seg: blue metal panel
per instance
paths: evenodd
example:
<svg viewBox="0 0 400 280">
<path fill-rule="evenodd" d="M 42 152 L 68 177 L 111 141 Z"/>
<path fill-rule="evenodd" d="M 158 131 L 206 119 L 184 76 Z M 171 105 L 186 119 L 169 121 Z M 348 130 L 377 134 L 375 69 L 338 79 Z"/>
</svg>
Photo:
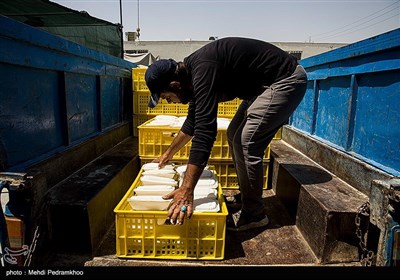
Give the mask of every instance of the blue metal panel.
<svg viewBox="0 0 400 280">
<path fill-rule="evenodd" d="M 291 117 L 292 122 L 291 122 L 293 126 L 310 134 L 313 132 L 313 124 L 315 111 L 314 104 L 317 97 L 315 92 L 314 83 L 309 82 L 307 85 L 307 89 L 304 97 L 302 101 L 299 105 L 297 109 Z"/>
<path fill-rule="evenodd" d="M 50 72 L 46 70 L 35 70 L 18 66 L 0 64 L 0 87 L 1 91 L 0 114 L 0 150 L 3 150 L 5 165 L 12 166 L 25 161 L 26 159 L 35 158 L 56 148 L 63 144 L 61 129 L 61 115 L 57 108 L 60 101 L 57 93 L 59 89 L 59 75 L 55 72 Z"/>
<path fill-rule="evenodd" d="M 320 81 L 320 89 L 319 93 L 318 106 L 315 135 L 325 139 L 334 144 L 344 147 L 346 146 L 347 141 L 349 110 L 349 104 L 351 92 L 350 91 L 350 79 L 347 77 L 334 77 L 336 78 Z"/>
<path fill-rule="evenodd" d="M 345 61 L 341 60 L 324 65 L 320 65 L 308 68 L 308 76 L 309 80 L 318 80 L 325 79 L 329 77 L 342 76 L 348 76 L 353 74 L 357 74 L 372 73 L 383 71 L 395 70 L 400 68 L 399 52 L 395 50 L 388 50 L 384 52 L 377 54 L 370 54 L 369 53 L 370 57 L 362 56 L 364 57 L 352 57 Z"/>
<path fill-rule="evenodd" d="M 121 94 L 122 90 L 121 82 L 119 78 L 103 77 L 105 78 L 101 78 L 101 105 L 102 117 L 101 121 L 102 129 L 106 129 L 111 127 L 119 123 L 122 119 L 122 98 Z"/>
<path fill-rule="evenodd" d="M 68 130 L 70 138 L 70 142 L 73 142 L 83 138 L 96 132 L 98 126 L 97 123 L 97 98 L 96 94 L 97 90 L 96 83 L 96 77 L 94 76 L 73 74 L 67 73 L 65 78 L 66 90 L 67 110 Z"/>
<path fill-rule="evenodd" d="M 320 65 L 325 65 L 331 62 L 345 61 L 352 58 L 357 57 L 363 57 L 361 56 L 372 57 L 377 53 L 382 51 L 386 52 L 391 49 L 397 48 L 399 46 L 400 34 L 400 29 L 395 29 L 395 30 L 375 36 L 365 40 L 324 53 L 310 57 L 301 61 L 301 63 L 305 68 L 309 68 L 314 67 Z"/>
<path fill-rule="evenodd" d="M 290 118 L 290 125 L 312 136 L 396 176 L 400 176 L 400 77 L 400 28 L 369 39 L 300 61 L 307 71 L 309 80 L 308 91 L 303 101 Z M 315 97 L 309 92 L 314 85 Z M 311 124 L 315 124 L 314 130 Z M 309 120 L 312 115 L 313 120 Z"/>
<path fill-rule="evenodd" d="M 21 23 L 0 15 L 0 33 L 1 37 L 0 54 L 0 61 L 7 63 L 37 68 L 79 73 L 108 75 L 130 77 L 131 74 L 130 69 L 136 67 L 136 64 L 124 60 L 107 54 L 96 51 L 54 35 Z"/>
<path fill-rule="evenodd" d="M 352 150 L 356 153 L 380 163 L 384 163 L 392 168 L 400 171 L 400 70 L 398 71 L 384 72 L 365 75 L 359 78 L 358 106 L 356 112 L 354 133 L 355 137 L 353 141 Z"/>
<path fill-rule="evenodd" d="M 132 105 L 126 97 L 132 94 L 131 89 L 124 84 L 131 79 L 131 70 L 138 65 L 116 57 L 96 51 L 0 15 L 0 170 L 14 171 L 22 169 L 30 164 L 43 160 L 101 133 L 105 130 L 131 121 L 132 116 L 126 113 Z"/>
</svg>

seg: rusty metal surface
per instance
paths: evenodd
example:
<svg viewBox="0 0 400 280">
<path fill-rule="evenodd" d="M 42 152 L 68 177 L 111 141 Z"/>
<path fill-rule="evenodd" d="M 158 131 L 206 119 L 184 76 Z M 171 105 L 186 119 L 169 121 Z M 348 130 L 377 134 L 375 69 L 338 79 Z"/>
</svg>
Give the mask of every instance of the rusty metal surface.
<svg viewBox="0 0 400 280">
<path fill-rule="evenodd" d="M 316 140 L 287 126 L 284 126 L 282 132 L 282 138 L 285 142 L 305 155 L 310 159 L 316 162 L 349 184 L 353 187 L 367 195 L 369 194 L 372 180 L 388 180 L 393 178 L 393 176 L 366 163 L 361 161 L 354 157 L 337 149 L 335 149 L 322 142 Z"/>
<path fill-rule="evenodd" d="M 94 161 L 88 164 L 52 188 L 49 194 L 50 204 L 67 205 L 86 205 L 88 201 L 104 188 L 104 185 L 120 172 L 122 167 L 129 163 L 132 159 L 136 157 L 136 151 L 132 148 L 135 142 L 134 138 L 128 138 L 121 142 L 112 149 L 105 153 Z"/>
</svg>

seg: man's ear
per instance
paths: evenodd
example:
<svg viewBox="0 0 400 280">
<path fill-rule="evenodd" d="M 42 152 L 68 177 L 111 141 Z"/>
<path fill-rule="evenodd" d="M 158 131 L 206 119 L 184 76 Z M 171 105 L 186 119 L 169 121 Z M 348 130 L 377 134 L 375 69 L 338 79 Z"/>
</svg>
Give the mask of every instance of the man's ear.
<svg viewBox="0 0 400 280">
<path fill-rule="evenodd" d="M 176 90 L 180 90 L 181 88 L 181 83 L 178 81 L 171 81 L 169 85 L 172 89 Z"/>
</svg>

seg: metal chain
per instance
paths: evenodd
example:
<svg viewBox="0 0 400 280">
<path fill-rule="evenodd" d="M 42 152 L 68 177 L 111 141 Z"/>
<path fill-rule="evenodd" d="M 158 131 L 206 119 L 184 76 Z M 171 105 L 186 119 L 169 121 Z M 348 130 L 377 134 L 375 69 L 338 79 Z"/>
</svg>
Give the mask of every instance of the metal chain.
<svg viewBox="0 0 400 280">
<path fill-rule="evenodd" d="M 355 218 L 356 230 L 356 235 L 359 239 L 359 245 L 361 249 L 361 254 L 360 261 L 363 266 L 372 266 L 374 254 L 373 251 L 368 250 L 366 243 L 367 235 L 368 231 L 368 227 L 364 234 L 362 233 L 361 224 L 361 215 L 365 217 L 369 217 L 370 215 L 370 205 L 368 201 L 364 203 L 359 207 L 357 214 Z"/>
</svg>

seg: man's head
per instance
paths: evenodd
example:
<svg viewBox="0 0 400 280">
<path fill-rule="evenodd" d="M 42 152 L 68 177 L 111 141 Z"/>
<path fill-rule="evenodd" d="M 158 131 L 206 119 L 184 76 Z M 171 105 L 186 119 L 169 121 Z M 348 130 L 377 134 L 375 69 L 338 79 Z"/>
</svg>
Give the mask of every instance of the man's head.
<svg viewBox="0 0 400 280">
<path fill-rule="evenodd" d="M 169 84 L 173 81 L 175 77 L 175 73 L 177 69 L 177 62 L 171 59 L 162 59 L 157 61 L 156 61 L 150 65 L 146 71 L 145 76 L 145 81 L 150 91 L 150 99 L 148 105 L 150 108 L 154 108 L 157 104 L 160 98 L 160 94 L 165 91 L 169 88 Z"/>
</svg>

